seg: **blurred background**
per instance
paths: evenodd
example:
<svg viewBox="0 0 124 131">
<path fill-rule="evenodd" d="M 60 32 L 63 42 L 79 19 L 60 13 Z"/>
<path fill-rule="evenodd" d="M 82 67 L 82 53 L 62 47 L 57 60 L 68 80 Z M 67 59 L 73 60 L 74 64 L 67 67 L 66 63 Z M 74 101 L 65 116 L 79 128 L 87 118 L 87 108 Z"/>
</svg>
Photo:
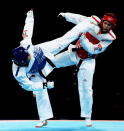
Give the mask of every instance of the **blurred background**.
<svg viewBox="0 0 124 131">
<path fill-rule="evenodd" d="M 122 36 L 123 28 L 123 9 L 119 7 L 97 7 L 88 8 L 80 6 L 71 6 L 67 7 L 63 6 L 52 7 L 42 6 L 34 9 L 34 18 L 35 20 L 33 37 L 32 40 L 34 45 L 50 40 L 57 38 L 63 35 L 74 26 L 74 25 L 62 19 L 57 18 L 57 15 L 61 12 L 70 12 L 80 14 L 87 16 L 96 15 L 101 18 L 104 14 L 104 13 L 111 12 L 115 13 L 117 16 L 117 20 L 118 20 L 116 29 L 114 31 L 117 37 L 117 38 L 109 47 L 106 51 L 98 56 L 96 60 L 96 70 L 94 75 L 93 90 L 94 103 L 93 106 L 93 114 L 92 119 L 97 120 L 124 120 L 124 103 L 123 68 L 123 34 Z M 33 98 L 32 92 L 25 91 L 20 87 L 14 78 L 12 74 L 11 65 L 12 65 L 11 58 L 11 50 L 19 45 L 19 43 L 22 39 L 22 33 L 24 25 L 25 18 L 27 12 L 31 7 L 18 7 L 9 9 L 1 15 L 1 22 L 4 24 L 1 24 L 2 31 L 0 49 L 0 80 L 1 84 L 0 89 L 0 120 L 31 119 L 39 119 L 37 113 L 35 98 Z M 74 66 L 70 67 L 57 69 L 51 74 L 55 81 L 55 88 L 48 91 L 54 114 L 54 119 L 80 119 L 80 109 L 78 92 L 77 85 L 77 81 L 76 76 L 74 71 L 75 67 Z"/>
</svg>

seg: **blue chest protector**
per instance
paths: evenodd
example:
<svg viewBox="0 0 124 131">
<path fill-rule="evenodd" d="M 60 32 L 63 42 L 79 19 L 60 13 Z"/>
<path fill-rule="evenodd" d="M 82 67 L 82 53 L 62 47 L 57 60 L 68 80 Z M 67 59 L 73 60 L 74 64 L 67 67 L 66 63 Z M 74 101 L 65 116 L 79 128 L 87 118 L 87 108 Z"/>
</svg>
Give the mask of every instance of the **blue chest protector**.
<svg viewBox="0 0 124 131">
<path fill-rule="evenodd" d="M 46 64 L 46 57 L 45 57 L 43 52 L 41 48 L 37 47 L 37 49 L 35 46 L 34 50 L 33 54 L 34 52 L 34 57 L 35 59 L 33 64 L 29 72 L 31 73 L 35 73 L 38 72 L 44 68 Z"/>
</svg>

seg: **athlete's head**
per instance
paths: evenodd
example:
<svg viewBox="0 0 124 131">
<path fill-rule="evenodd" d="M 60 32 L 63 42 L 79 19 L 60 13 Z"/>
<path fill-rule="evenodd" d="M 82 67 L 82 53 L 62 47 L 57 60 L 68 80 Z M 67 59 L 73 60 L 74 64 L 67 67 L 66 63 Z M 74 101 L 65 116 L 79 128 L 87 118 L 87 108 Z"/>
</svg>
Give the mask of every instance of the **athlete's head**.
<svg viewBox="0 0 124 131">
<path fill-rule="evenodd" d="M 116 18 L 115 14 L 111 13 L 106 13 L 101 20 L 100 27 L 101 27 L 101 31 L 104 33 L 107 33 L 108 32 L 116 26 L 117 19 Z"/>
<path fill-rule="evenodd" d="M 12 59 L 16 65 L 17 64 L 19 66 L 28 66 L 30 60 L 30 56 L 27 49 L 26 49 L 22 47 L 16 47 L 18 48 L 14 48 L 12 51 Z"/>
</svg>

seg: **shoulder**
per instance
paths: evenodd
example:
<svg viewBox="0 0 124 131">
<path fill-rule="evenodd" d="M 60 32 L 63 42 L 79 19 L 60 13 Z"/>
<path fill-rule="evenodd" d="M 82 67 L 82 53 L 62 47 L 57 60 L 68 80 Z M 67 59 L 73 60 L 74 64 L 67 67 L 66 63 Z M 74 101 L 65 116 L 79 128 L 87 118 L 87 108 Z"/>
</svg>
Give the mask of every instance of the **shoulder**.
<svg viewBox="0 0 124 131">
<path fill-rule="evenodd" d="M 12 66 L 13 71 L 15 71 L 18 67 L 13 61 Z"/>
<path fill-rule="evenodd" d="M 110 30 L 108 34 L 108 36 L 110 39 L 111 40 L 115 40 L 116 38 L 116 36 L 112 30 Z"/>
<path fill-rule="evenodd" d="M 16 75 L 17 71 L 18 73 L 22 73 L 22 74 L 27 71 L 26 70 L 27 67 L 21 67 L 17 65 L 13 62 L 12 65 L 12 70 L 14 75 Z"/>
<path fill-rule="evenodd" d="M 100 21 L 101 22 L 100 18 L 98 16 L 92 15 L 92 16 L 88 18 L 90 24 L 92 28 L 95 32 L 97 34 L 99 31 L 100 27 L 99 26 Z"/>
<path fill-rule="evenodd" d="M 94 15 L 93 14 L 90 18 L 89 16 L 89 21 L 94 24 L 98 25 L 101 21 L 101 20 L 98 16 Z"/>
<path fill-rule="evenodd" d="M 28 45 L 32 45 L 32 43 L 31 39 L 25 39 L 27 38 L 23 39 L 24 40 L 20 41 L 20 46 L 25 47 L 23 48 L 27 48 Z"/>
<path fill-rule="evenodd" d="M 112 30 L 110 31 L 109 32 L 105 34 L 101 34 L 101 37 L 102 41 L 107 41 L 105 42 L 109 41 L 107 42 L 112 43 L 112 41 L 116 39 L 116 36 Z"/>
<path fill-rule="evenodd" d="M 108 41 L 112 41 L 116 39 L 116 36 L 112 30 L 111 29 L 108 33 L 104 34 L 103 35 L 103 39 Z"/>
</svg>

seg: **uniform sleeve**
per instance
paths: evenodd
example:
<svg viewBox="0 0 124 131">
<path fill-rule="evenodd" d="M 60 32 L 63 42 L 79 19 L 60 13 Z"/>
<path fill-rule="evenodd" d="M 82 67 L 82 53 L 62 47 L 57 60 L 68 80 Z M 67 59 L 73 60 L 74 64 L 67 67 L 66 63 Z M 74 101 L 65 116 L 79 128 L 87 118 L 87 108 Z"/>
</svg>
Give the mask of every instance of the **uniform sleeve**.
<svg viewBox="0 0 124 131">
<path fill-rule="evenodd" d="M 97 44 L 95 44 L 95 45 L 90 42 L 89 41 L 85 36 L 83 37 L 81 37 L 80 40 L 82 46 L 88 53 L 93 54 L 98 54 L 104 52 L 107 48 L 112 42 L 112 40 L 107 40 L 101 41 Z"/>
<path fill-rule="evenodd" d="M 74 24 L 79 24 L 79 23 L 84 21 L 84 20 L 88 18 L 88 17 L 78 14 L 72 13 L 67 13 L 69 12 L 65 13 L 64 14 L 64 18 L 67 19 L 65 20 Z"/>
<path fill-rule="evenodd" d="M 33 33 L 34 21 L 34 19 L 33 10 L 31 10 L 27 12 L 27 17 L 26 15 L 25 23 L 22 35 L 23 39 L 20 43 L 20 45 L 26 48 L 28 45 L 32 45 L 32 41 L 31 41 Z"/>
<path fill-rule="evenodd" d="M 24 77 L 20 76 L 22 77 L 18 77 L 17 80 L 18 81 L 20 81 L 19 84 L 22 88 L 28 91 L 39 91 L 43 90 L 43 83 L 41 82 L 33 82 L 31 81 L 27 78 L 23 76 Z"/>
<path fill-rule="evenodd" d="M 25 69 L 25 67 L 19 67 L 14 64 L 13 65 L 12 70 L 14 78 L 18 81 L 19 85 L 24 89 L 28 91 L 39 91 L 43 89 L 43 83 L 41 82 L 34 82 L 30 80 L 29 79 L 26 74 Z"/>
</svg>

